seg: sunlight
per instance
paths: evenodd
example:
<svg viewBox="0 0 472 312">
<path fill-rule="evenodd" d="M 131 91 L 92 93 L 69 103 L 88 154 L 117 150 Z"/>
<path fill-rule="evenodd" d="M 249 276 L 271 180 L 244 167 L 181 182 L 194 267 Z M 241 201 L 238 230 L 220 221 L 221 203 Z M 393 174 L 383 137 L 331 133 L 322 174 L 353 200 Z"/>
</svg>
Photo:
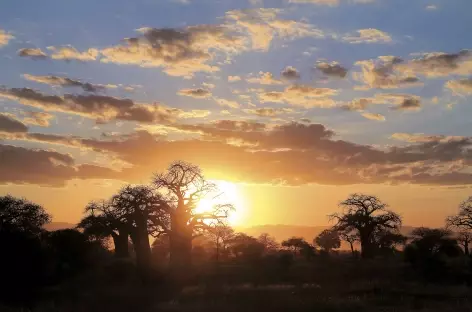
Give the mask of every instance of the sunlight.
<svg viewBox="0 0 472 312">
<path fill-rule="evenodd" d="M 220 181 L 212 181 L 217 185 L 219 190 L 218 194 L 210 195 L 206 198 L 201 199 L 196 209 L 197 214 L 202 212 L 211 211 L 213 206 L 217 204 L 228 203 L 232 204 L 234 207 L 236 209 L 229 214 L 228 220 L 231 225 L 236 225 L 241 223 L 245 209 L 241 195 L 236 184 L 230 182 L 224 181 L 218 180 Z"/>
</svg>

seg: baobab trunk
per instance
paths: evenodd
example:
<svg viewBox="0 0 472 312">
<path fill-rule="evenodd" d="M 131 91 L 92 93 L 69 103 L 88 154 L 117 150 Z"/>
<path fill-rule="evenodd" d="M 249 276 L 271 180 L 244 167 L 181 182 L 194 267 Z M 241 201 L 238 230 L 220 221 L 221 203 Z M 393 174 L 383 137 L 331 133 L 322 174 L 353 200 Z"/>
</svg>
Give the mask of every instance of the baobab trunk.
<svg viewBox="0 0 472 312">
<path fill-rule="evenodd" d="M 175 282 L 180 287 L 184 285 L 189 278 L 191 270 L 192 233 L 192 229 L 187 223 L 188 218 L 185 214 L 180 214 L 176 211 L 171 221 L 170 246 L 170 269 Z"/>
<path fill-rule="evenodd" d="M 137 227 L 131 234 L 131 238 L 133 242 L 134 247 L 136 256 L 136 263 L 140 274 L 142 278 L 147 279 L 150 271 L 151 263 L 151 251 L 147 229 L 146 227 L 142 228 L 143 227 Z"/>
<path fill-rule="evenodd" d="M 120 233 L 121 234 L 117 234 L 113 233 L 112 236 L 114 244 L 115 249 L 114 253 L 115 257 L 120 258 L 125 258 L 129 257 L 128 240 L 128 234 L 124 234 Z"/>
<path fill-rule="evenodd" d="M 370 235 L 362 234 L 360 235 L 361 247 L 361 257 L 365 259 L 366 258 L 371 258 L 372 256 L 372 245 L 370 239 Z"/>
</svg>

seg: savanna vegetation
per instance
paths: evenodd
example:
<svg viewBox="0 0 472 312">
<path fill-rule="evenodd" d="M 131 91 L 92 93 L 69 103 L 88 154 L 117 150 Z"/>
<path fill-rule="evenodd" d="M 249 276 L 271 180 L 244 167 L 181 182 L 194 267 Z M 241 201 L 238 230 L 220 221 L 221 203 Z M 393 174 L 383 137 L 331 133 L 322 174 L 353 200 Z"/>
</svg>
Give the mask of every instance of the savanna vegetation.
<svg viewBox="0 0 472 312">
<path fill-rule="evenodd" d="M 266 233 L 256 237 L 236 232 L 228 225 L 227 218 L 233 207 L 230 203 L 215 204 L 210 210 L 199 212 L 196 208 L 200 200 L 209 196 L 218 196 L 219 192 L 216 185 L 205 179 L 198 166 L 176 161 L 165 172 L 154 175 L 149 185 L 127 185 L 111 198 L 89 203 L 85 208 L 83 217 L 76 228 L 49 232 L 43 228 L 52 219 L 43 207 L 27 200 L 8 196 L 0 197 L 0 233 L 2 278 L 0 296 L 2 311 L 270 311 L 471 311 L 472 263 L 468 249 L 472 238 L 472 197 L 464 201 L 458 208 L 457 214 L 446 219 L 444 228 L 416 228 L 406 236 L 401 233 L 402 218 L 377 196 L 353 194 L 340 203 L 338 211 L 329 216 L 332 226 L 309 242 L 298 236 L 279 242 Z M 348 244 L 349 250 L 340 250 L 342 240 Z"/>
</svg>

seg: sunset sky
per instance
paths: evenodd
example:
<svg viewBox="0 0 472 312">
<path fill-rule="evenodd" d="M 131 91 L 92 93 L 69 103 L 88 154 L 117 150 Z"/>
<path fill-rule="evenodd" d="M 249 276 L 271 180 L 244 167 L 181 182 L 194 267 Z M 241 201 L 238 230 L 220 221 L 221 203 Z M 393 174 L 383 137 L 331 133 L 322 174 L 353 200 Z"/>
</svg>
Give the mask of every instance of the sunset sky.
<svg viewBox="0 0 472 312">
<path fill-rule="evenodd" d="M 362 192 L 377 195 L 403 216 L 406 225 L 441 226 L 445 217 L 455 212 L 459 203 L 472 194 L 472 51 L 471 0 L 93 0 L 72 1 L 50 0 L 37 1 L 17 0 L 0 2 L 0 193 L 22 196 L 42 204 L 60 222 L 78 222 L 87 201 L 109 197 L 124 183 L 149 183 L 153 173 L 162 171 L 174 160 L 180 159 L 200 165 L 208 178 L 229 190 L 239 211 L 234 223 L 241 226 L 268 224 L 323 225 L 328 223 L 326 215 L 337 210 L 337 203 L 351 193 Z"/>
</svg>

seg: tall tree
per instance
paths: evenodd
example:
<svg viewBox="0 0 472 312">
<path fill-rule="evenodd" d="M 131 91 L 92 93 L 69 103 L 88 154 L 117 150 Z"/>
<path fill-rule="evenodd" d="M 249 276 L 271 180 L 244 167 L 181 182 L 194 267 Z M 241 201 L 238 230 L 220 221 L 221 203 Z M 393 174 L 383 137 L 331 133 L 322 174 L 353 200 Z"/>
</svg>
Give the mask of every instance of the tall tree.
<svg viewBox="0 0 472 312">
<path fill-rule="evenodd" d="M 314 243 L 328 253 L 333 249 L 338 249 L 341 245 L 341 241 L 339 235 L 340 234 L 336 231 L 331 229 L 328 229 L 323 231 L 314 239 Z"/>
<path fill-rule="evenodd" d="M 183 282 L 188 276 L 191 260 L 192 240 L 203 231 L 208 229 L 211 223 L 214 225 L 224 221 L 228 216 L 228 211 L 233 208 L 232 205 L 226 204 L 215 205 L 210 211 L 198 212 L 196 210 L 198 204 L 202 199 L 214 194 L 218 194 L 218 189 L 217 185 L 205 179 L 199 167 L 182 161 L 178 161 L 171 164 L 165 173 L 156 174 L 153 180 L 154 186 L 165 196 L 169 206 L 170 220 L 170 230 L 169 234 L 170 244 L 170 265 L 172 273 L 177 280 Z"/>
<path fill-rule="evenodd" d="M 13 231 L 28 234 L 37 235 L 43 232 L 43 227 L 45 224 L 50 222 L 51 218 L 49 214 L 47 214 L 43 207 L 39 205 L 22 198 L 16 198 L 10 195 L 0 197 L 0 232 L 9 231 Z"/>
<path fill-rule="evenodd" d="M 168 221 L 169 205 L 160 194 L 154 191 L 151 187 L 143 185 L 134 186 L 128 185 L 120 190 L 116 195 L 112 197 L 111 204 L 125 222 L 135 250 L 137 264 L 142 273 L 145 275 L 150 268 L 151 260 L 151 248 L 149 240 L 149 235 L 156 237 L 167 232 L 169 226 Z"/>
<path fill-rule="evenodd" d="M 125 258 L 129 256 L 128 242 L 130 230 L 126 219 L 122 211 L 120 211 L 113 206 L 110 201 L 92 201 L 86 206 L 85 210 L 86 216 L 82 218 L 77 227 L 83 230 L 85 235 L 95 240 L 102 240 L 111 237 L 113 240 L 115 251 L 115 256 L 118 258 Z"/>
<path fill-rule="evenodd" d="M 334 229 L 342 231 L 357 231 L 359 235 L 361 246 L 361 256 L 365 258 L 373 257 L 375 250 L 375 233 L 385 230 L 397 232 L 401 225 L 401 217 L 397 214 L 387 209 L 388 205 L 382 202 L 375 196 L 360 194 L 352 194 L 345 200 L 340 203 L 342 209 L 342 213 L 337 213 L 330 215 L 330 219 L 337 221 Z"/>
<path fill-rule="evenodd" d="M 469 244 L 471 240 L 472 236 L 472 196 L 471 196 L 459 205 L 459 210 L 458 214 L 453 216 L 449 216 L 446 220 L 446 226 L 455 230 L 458 230 L 459 234 L 458 239 L 462 245 L 464 249 L 464 253 L 469 256 Z"/>
</svg>

